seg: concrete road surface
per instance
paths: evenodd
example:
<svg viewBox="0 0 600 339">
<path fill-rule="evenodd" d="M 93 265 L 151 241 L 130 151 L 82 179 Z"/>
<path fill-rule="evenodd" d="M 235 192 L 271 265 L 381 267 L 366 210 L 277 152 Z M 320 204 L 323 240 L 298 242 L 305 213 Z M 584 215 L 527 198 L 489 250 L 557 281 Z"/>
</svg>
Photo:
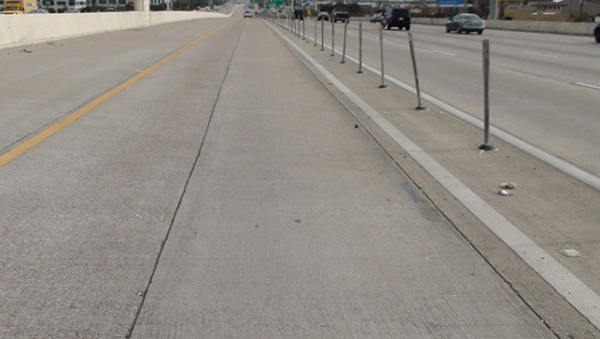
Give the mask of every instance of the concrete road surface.
<svg viewBox="0 0 600 339">
<path fill-rule="evenodd" d="M 319 82 L 261 22 L 250 21 L 245 23 L 200 153 L 133 332 L 133 338 L 532 338 L 549 338 L 553 335 L 441 215 L 429 203 L 389 157 L 340 105 Z"/>
<path fill-rule="evenodd" d="M 45 106 L 41 100 L 6 99 L 12 110 L 3 114 L 5 135 L 0 163 L 0 197 L 3 219 L 0 230 L 0 338 L 570 338 L 593 338 L 598 331 L 469 213 L 366 118 L 284 40 L 264 22 L 256 18 L 243 20 L 240 13 L 234 19 L 183 23 L 152 29 L 64 41 L 65 47 L 83 59 L 105 49 L 105 63 L 73 64 L 74 82 L 67 76 L 52 89 L 79 95 L 61 100 L 36 87 L 32 89 L 57 101 Z M 55 45 L 35 48 L 32 57 L 49 67 L 67 64 Z M 44 71 L 38 63 L 18 85 L 24 88 L 36 86 Z M 389 90 L 407 114 L 412 98 Z M 4 56 L 24 66 L 23 53 L 3 50 Z M 76 91 L 85 76 L 96 81 L 91 89 Z M 119 51 L 146 56 L 140 60 L 119 57 Z M 349 78 L 341 69 L 331 68 L 341 78 Z M 384 93 L 379 103 L 393 105 Z M 7 79 L 22 79 L 11 70 Z M 595 215 L 587 210 L 581 213 L 584 219 Z M 11 87 L 6 79 L 1 88 Z"/>
</svg>

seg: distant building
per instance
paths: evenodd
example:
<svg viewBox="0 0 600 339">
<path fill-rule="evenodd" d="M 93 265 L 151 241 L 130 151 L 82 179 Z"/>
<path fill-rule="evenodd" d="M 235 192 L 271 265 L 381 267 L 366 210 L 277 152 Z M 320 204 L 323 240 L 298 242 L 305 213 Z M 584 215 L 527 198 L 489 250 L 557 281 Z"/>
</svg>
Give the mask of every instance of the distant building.
<svg viewBox="0 0 600 339">
<path fill-rule="evenodd" d="M 43 8 L 47 9 L 51 8 L 58 12 L 75 11 L 79 11 L 86 6 L 86 0 L 40 0 L 41 4 Z"/>
<path fill-rule="evenodd" d="M 592 21 L 596 14 L 600 13 L 600 3 L 583 0 L 559 0 L 524 1 L 504 0 L 498 0 L 497 19 L 506 19 L 528 21 L 559 21 L 564 22 L 573 21 L 579 17 L 581 10 L 581 15 L 588 18 L 588 21 Z"/>
<path fill-rule="evenodd" d="M 564 13 L 564 8 L 566 8 L 566 4 L 561 2 L 545 1 L 533 1 L 526 4 L 522 3 L 512 3 L 508 6 L 503 7 L 500 13 L 501 14 L 500 19 L 507 19 L 527 21 L 561 21 L 565 22 L 570 20 L 569 13 Z"/>
<path fill-rule="evenodd" d="M 53 9 L 57 12 L 62 12 L 73 13 L 80 12 L 82 8 L 89 7 L 105 7 L 107 11 L 117 11 L 121 8 L 125 7 L 128 2 L 133 3 L 133 0 L 38 0 L 44 9 Z"/>
</svg>

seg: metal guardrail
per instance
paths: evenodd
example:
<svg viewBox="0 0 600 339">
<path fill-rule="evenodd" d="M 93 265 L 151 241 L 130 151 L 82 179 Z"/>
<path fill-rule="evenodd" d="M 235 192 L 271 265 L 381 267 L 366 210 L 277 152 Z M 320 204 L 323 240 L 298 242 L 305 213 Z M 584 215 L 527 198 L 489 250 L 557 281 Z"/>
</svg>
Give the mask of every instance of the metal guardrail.
<svg viewBox="0 0 600 339">
<path fill-rule="evenodd" d="M 484 94 L 484 143 L 477 148 L 482 151 L 497 151 L 498 149 L 490 144 L 489 137 L 490 120 L 489 97 L 489 39 L 483 40 L 483 61 L 484 85 L 485 89 Z M 408 32 L 410 50 L 414 74 L 418 104 L 415 110 L 420 111 L 427 111 L 428 109 L 422 104 L 417 67 L 417 61 L 415 55 L 414 40 L 411 32 Z M 389 87 L 385 84 L 384 57 L 384 26 L 379 24 L 379 42 L 381 63 L 380 67 L 381 83 L 378 89 L 385 89 Z M 287 24 L 282 23 L 279 17 L 268 16 L 267 19 L 290 31 L 294 35 L 301 37 L 295 32 L 298 28 L 296 21 L 304 26 L 304 18 L 297 20 L 289 18 Z M 359 22 L 359 39 L 358 43 L 359 47 L 358 74 L 362 73 L 362 22 Z M 331 58 L 336 57 L 335 42 L 335 22 L 331 21 Z M 342 63 L 345 64 L 346 54 L 347 32 L 348 20 L 344 24 L 343 40 Z M 321 46 L 320 50 L 324 52 L 324 20 L 321 20 Z M 314 47 L 317 47 L 317 22 L 315 19 L 315 43 Z M 303 32 L 302 39 L 306 39 Z"/>
</svg>

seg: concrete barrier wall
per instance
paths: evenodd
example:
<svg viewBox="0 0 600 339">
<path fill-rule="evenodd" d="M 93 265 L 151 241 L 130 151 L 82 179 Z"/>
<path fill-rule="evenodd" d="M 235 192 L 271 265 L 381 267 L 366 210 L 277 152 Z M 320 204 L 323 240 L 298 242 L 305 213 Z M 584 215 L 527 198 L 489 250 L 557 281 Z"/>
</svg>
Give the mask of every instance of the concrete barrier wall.
<svg viewBox="0 0 600 339">
<path fill-rule="evenodd" d="M 546 33 L 565 34 L 574 35 L 593 36 L 593 31 L 597 24 L 598 23 L 583 23 L 561 22 L 527 21 L 505 20 L 486 20 L 486 28 L 504 30 L 532 32 Z M 448 19 L 442 18 L 411 18 L 412 22 L 419 24 L 437 25 L 444 26 L 448 21 Z"/>
<path fill-rule="evenodd" d="M 203 12 L 178 12 L 169 11 L 159 12 L 137 11 L 135 12 L 99 13 L 32 14 L 20 15 L 0 15 L 0 48 L 7 48 L 57 40 L 66 38 L 82 36 L 106 32 L 137 28 L 163 24 L 173 22 L 198 19 L 227 18 L 232 14 L 227 15 L 219 13 Z"/>
<path fill-rule="evenodd" d="M 191 20 L 198 19 L 221 18 L 225 18 L 231 15 L 225 15 L 220 13 L 206 12 L 186 12 L 182 11 L 178 12 L 160 11 L 155 12 L 150 12 L 150 25 L 156 25 L 179 21 Z"/>
</svg>

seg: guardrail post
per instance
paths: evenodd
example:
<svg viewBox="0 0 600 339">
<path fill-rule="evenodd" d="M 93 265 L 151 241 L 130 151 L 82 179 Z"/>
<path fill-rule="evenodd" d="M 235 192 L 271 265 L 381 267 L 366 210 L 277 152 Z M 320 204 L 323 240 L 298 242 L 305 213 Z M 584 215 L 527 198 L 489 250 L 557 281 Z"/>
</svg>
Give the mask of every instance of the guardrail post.
<svg viewBox="0 0 600 339">
<path fill-rule="evenodd" d="M 335 30 L 335 21 L 330 22 L 332 23 L 332 38 L 331 55 L 332 57 L 335 56 L 334 51 L 334 38 L 335 32 L 334 34 Z"/>
<path fill-rule="evenodd" d="M 415 84 L 417 93 L 418 105 L 415 109 L 418 110 L 427 110 L 422 104 L 420 92 L 419 81 L 418 75 L 417 66 L 414 49 L 413 39 L 412 32 L 408 32 L 410 51 L 413 64 L 413 65 L 415 80 Z"/>
<path fill-rule="evenodd" d="M 305 20 L 303 17 L 302 22 L 302 29 L 303 41 L 304 39 L 307 43 L 309 42 L 306 38 Z"/>
<path fill-rule="evenodd" d="M 384 60 L 383 37 L 383 25 L 380 25 L 379 30 L 380 49 L 381 61 L 381 85 L 378 87 L 381 89 L 389 87 L 385 84 Z"/>
<path fill-rule="evenodd" d="M 359 22 L 359 63 L 358 74 L 362 74 L 363 73 L 362 68 L 362 22 Z"/>
<path fill-rule="evenodd" d="M 341 63 L 344 64 L 346 63 L 345 59 L 346 53 L 346 44 L 347 32 L 348 20 L 345 20 L 344 23 L 344 28 L 343 47 L 343 51 Z"/>
<path fill-rule="evenodd" d="M 324 51 L 324 21 L 322 18 L 321 23 L 321 49 L 319 50 Z"/>
<path fill-rule="evenodd" d="M 484 84 L 484 144 L 478 147 L 479 150 L 486 151 L 496 151 L 499 149 L 489 144 L 489 127 L 490 121 L 489 98 L 489 39 L 483 39 L 483 62 Z"/>
<path fill-rule="evenodd" d="M 314 47 L 318 46 L 317 45 L 317 21 L 315 18 L 315 23 L 314 32 L 315 36 L 314 41 Z"/>
</svg>

